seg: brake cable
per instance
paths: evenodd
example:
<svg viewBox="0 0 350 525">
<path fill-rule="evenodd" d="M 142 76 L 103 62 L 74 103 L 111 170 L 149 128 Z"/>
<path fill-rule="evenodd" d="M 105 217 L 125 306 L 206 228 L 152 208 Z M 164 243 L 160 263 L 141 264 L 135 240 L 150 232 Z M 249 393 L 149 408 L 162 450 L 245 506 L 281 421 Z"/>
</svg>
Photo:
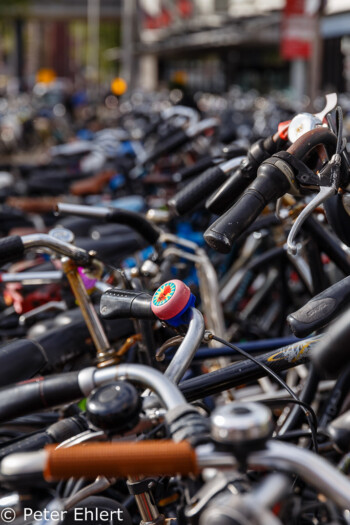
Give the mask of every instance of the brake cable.
<svg viewBox="0 0 350 525">
<path fill-rule="evenodd" d="M 290 387 L 286 383 L 283 379 L 279 377 L 277 373 L 272 370 L 264 363 L 262 363 L 254 357 L 240 348 L 211 333 L 206 332 L 206 337 L 229 347 L 264 369 L 267 374 L 278 382 L 290 395 L 294 402 L 300 406 L 304 412 L 310 429 L 313 446 L 316 453 L 318 452 L 317 433 L 317 417 L 312 407 L 300 400 Z"/>
</svg>

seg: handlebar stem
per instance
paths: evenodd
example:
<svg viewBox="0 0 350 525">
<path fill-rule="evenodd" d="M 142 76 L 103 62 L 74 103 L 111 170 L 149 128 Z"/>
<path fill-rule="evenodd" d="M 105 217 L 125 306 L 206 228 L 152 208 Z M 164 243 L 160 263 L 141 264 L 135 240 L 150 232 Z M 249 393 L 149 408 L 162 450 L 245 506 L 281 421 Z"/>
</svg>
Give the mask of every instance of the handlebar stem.
<svg viewBox="0 0 350 525">
<path fill-rule="evenodd" d="M 29 250 L 34 248 L 38 248 L 47 253 L 53 252 L 57 254 L 71 258 L 80 264 L 88 265 L 91 261 L 91 257 L 88 252 L 71 244 L 46 234 L 34 234 L 30 235 L 26 235 L 21 237 L 25 250 Z"/>
<path fill-rule="evenodd" d="M 194 356 L 203 338 L 205 328 L 203 316 L 196 308 L 191 308 L 191 319 L 189 323 L 187 333 L 166 370 L 164 375 L 174 383 L 178 384 L 180 380 L 191 363 Z"/>
<path fill-rule="evenodd" d="M 94 388 L 110 381 L 124 379 L 142 384 L 145 388 L 149 388 L 154 391 L 166 408 L 170 410 L 186 403 L 186 400 L 183 395 L 170 379 L 157 370 L 144 365 L 134 364 L 125 364 L 114 367 L 110 367 L 103 369 L 88 369 L 85 377 L 81 376 L 82 382 L 81 387 L 84 380 L 88 392 Z M 88 376 L 90 373 L 90 380 Z"/>
<path fill-rule="evenodd" d="M 96 312 L 82 280 L 82 279 L 77 270 L 77 266 L 75 262 L 69 258 L 65 257 L 61 260 L 63 270 L 68 280 L 75 297 L 77 300 L 88 329 L 97 351 L 97 357 L 99 362 L 103 362 L 110 353 L 110 345 L 100 320 Z"/>
</svg>

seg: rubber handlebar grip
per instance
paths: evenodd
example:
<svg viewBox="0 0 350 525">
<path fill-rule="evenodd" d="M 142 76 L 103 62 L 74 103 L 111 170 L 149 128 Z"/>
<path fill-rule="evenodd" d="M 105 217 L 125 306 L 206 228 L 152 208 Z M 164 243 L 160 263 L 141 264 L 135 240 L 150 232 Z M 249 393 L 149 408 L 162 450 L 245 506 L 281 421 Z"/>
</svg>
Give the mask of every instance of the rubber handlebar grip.
<svg viewBox="0 0 350 525">
<path fill-rule="evenodd" d="M 207 210 L 216 215 L 220 215 L 236 202 L 239 197 L 247 188 L 251 182 L 251 180 L 244 177 L 240 168 L 238 168 L 221 186 L 220 188 L 207 199 L 205 206 Z"/>
<path fill-rule="evenodd" d="M 157 144 L 155 148 L 148 154 L 142 164 L 145 165 L 153 162 L 159 158 L 167 154 L 171 153 L 183 145 L 191 139 L 184 130 L 179 130 L 173 134 Z"/>
<path fill-rule="evenodd" d="M 123 290 L 115 288 L 111 288 L 102 294 L 100 304 L 100 313 L 102 317 L 106 319 L 125 318 L 148 319 L 156 319 L 151 308 L 152 296 L 144 292 L 129 290 Z"/>
<path fill-rule="evenodd" d="M 312 360 L 316 368 L 324 377 L 335 378 L 349 365 L 350 361 L 349 343 L 350 337 L 350 310 L 347 310 L 344 314 L 332 323 L 322 339 L 312 353 Z"/>
<path fill-rule="evenodd" d="M 70 372 L 51 376 L 44 379 L 40 378 L 23 383 L 19 383 L 0 389 L 0 422 L 7 421 L 20 416 L 29 414 L 38 410 L 54 407 L 64 403 L 72 402 L 80 398 L 84 395 L 79 386 L 79 371 Z"/>
<path fill-rule="evenodd" d="M 251 190 L 247 190 L 238 201 L 235 206 L 231 208 L 222 216 L 205 232 L 204 236 L 205 240 L 210 247 L 221 253 L 230 253 L 234 240 L 239 237 L 249 225 L 253 223 L 266 206 L 266 200 L 258 193 Z"/>
<path fill-rule="evenodd" d="M 210 196 L 206 203 L 206 209 L 214 214 L 221 215 L 238 200 L 239 196 L 246 190 L 251 182 L 256 178 L 259 165 L 273 154 L 277 152 L 279 146 L 282 146 L 281 141 L 275 135 L 264 139 L 260 139 L 251 146 L 247 154 L 247 158 L 243 160 L 239 168 L 234 171 L 228 179 L 214 194 Z"/>
<path fill-rule="evenodd" d="M 110 443 L 87 443 L 82 446 L 77 446 L 70 448 L 62 448 L 56 449 L 56 445 L 49 445 L 45 447 L 48 455 L 44 473 L 45 480 L 55 480 L 84 477 L 88 479 L 94 479 L 99 475 L 110 477 L 123 477 L 135 475 L 154 476 L 183 474 L 181 475 L 195 474 L 199 472 L 194 449 L 186 442 L 175 443 L 171 441 L 163 441 L 155 440 L 151 441 Z"/>
<path fill-rule="evenodd" d="M 32 451 L 39 450 L 43 448 L 47 445 L 53 442 L 49 435 L 44 431 L 40 432 L 36 432 L 29 436 L 22 439 L 18 440 L 11 444 L 0 448 L 0 460 L 1 460 L 8 455 L 13 454 L 22 453 Z"/>
<path fill-rule="evenodd" d="M 10 236 L 0 240 L 0 266 L 18 260 L 22 258 L 24 254 L 24 246 L 22 240 L 20 236 Z"/>
<path fill-rule="evenodd" d="M 30 379 L 42 370 L 48 362 L 48 357 L 44 349 L 39 342 L 33 341 L 29 339 L 19 339 L 0 346 L 0 387 L 1 387 L 24 380 Z"/>
<path fill-rule="evenodd" d="M 229 253 L 236 239 L 250 226 L 263 210 L 268 203 L 282 196 L 290 188 L 290 183 L 288 179 L 280 169 L 268 160 L 263 163 L 259 168 L 257 178 L 243 194 L 238 201 L 211 225 L 206 231 L 204 235 L 205 241 L 215 250 L 222 253 Z"/>
<path fill-rule="evenodd" d="M 212 167 L 215 163 L 214 157 L 206 157 L 201 159 L 196 162 L 190 166 L 183 168 L 176 173 L 175 173 L 173 177 L 176 182 L 182 181 L 196 176 L 203 172 L 205 170 Z"/>
<path fill-rule="evenodd" d="M 126 225 L 131 227 L 145 239 L 149 244 L 153 245 L 158 241 L 161 231 L 156 227 L 141 214 L 127 210 L 121 209 L 115 209 L 111 210 L 105 218 L 106 222 L 115 223 Z"/>
<path fill-rule="evenodd" d="M 28 436 L 26 436 L 0 448 L 0 460 L 10 454 L 18 453 L 42 449 L 47 445 L 53 443 L 60 443 L 88 429 L 88 425 L 83 416 L 75 416 L 70 418 L 66 418 L 53 424 L 46 430 L 34 433 Z"/>
<path fill-rule="evenodd" d="M 296 337 L 304 337 L 321 328 L 333 320 L 344 306 L 348 305 L 350 301 L 350 276 L 343 279 L 320 293 L 307 302 L 302 308 L 292 313 L 287 317 L 287 321 Z"/>
<path fill-rule="evenodd" d="M 208 169 L 179 192 L 169 201 L 169 206 L 179 215 L 183 215 L 189 212 L 221 186 L 228 176 L 221 170 L 219 166 L 216 167 Z"/>
</svg>

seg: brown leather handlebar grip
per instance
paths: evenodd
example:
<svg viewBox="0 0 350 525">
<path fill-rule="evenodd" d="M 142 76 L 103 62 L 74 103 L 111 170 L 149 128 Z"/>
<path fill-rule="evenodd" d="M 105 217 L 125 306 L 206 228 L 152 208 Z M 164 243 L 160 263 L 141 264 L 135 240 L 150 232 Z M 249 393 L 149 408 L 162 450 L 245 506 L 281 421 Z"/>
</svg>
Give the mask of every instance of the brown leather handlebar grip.
<svg viewBox="0 0 350 525">
<path fill-rule="evenodd" d="M 86 195 L 97 194 L 102 192 L 104 187 L 110 182 L 115 173 L 114 171 L 105 171 L 103 172 L 88 178 L 79 180 L 73 183 L 70 187 L 70 193 L 77 196 Z"/>
<path fill-rule="evenodd" d="M 89 443 L 68 448 L 54 448 L 58 445 L 49 445 L 44 449 L 49 453 L 43 476 L 49 481 L 63 479 L 85 477 L 92 480 L 99 475 L 110 477 L 124 477 L 134 475 L 152 476 L 181 474 L 186 475 L 191 473 L 195 474 L 199 471 L 194 450 L 188 442 L 175 443 L 171 441 L 154 441 L 107 443 Z"/>
<path fill-rule="evenodd" d="M 64 197 L 49 197 L 10 197 L 6 199 L 6 204 L 12 207 L 20 210 L 27 213 L 51 213 L 55 207 Z"/>
</svg>

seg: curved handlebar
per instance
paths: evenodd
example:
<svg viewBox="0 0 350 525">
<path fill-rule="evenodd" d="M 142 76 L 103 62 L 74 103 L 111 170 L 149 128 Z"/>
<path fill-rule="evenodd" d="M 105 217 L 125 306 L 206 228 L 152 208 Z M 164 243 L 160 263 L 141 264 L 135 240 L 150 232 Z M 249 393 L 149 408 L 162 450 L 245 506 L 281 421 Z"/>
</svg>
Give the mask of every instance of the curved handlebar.
<svg viewBox="0 0 350 525">
<path fill-rule="evenodd" d="M 64 215 L 73 215 L 81 217 L 101 219 L 107 222 L 122 224 L 129 226 L 142 236 L 149 244 L 155 244 L 158 240 L 161 233 L 159 229 L 155 226 L 141 214 L 119 208 L 109 208 L 93 206 L 88 206 L 62 203 L 58 203 L 56 207 L 56 213 Z"/>
<path fill-rule="evenodd" d="M 226 211 L 228 207 L 232 206 L 242 193 L 256 177 L 258 168 L 262 162 L 281 149 L 284 149 L 285 142 L 280 137 L 278 133 L 265 139 L 260 139 L 251 146 L 247 154 L 247 158 L 243 160 L 241 164 L 216 192 L 210 196 L 206 203 L 206 209 L 212 213 L 219 215 Z"/>
<path fill-rule="evenodd" d="M 317 345 L 312 354 L 312 360 L 315 366 L 321 373 L 327 377 L 337 377 L 338 374 L 347 367 L 350 360 L 349 348 L 350 328 L 350 311 L 348 310 L 334 322 L 330 326 L 323 338 Z"/>
<path fill-rule="evenodd" d="M 147 154 L 146 155 L 142 162 L 143 166 L 149 164 L 155 161 L 164 155 L 169 154 L 176 150 L 191 140 L 184 129 L 180 129 L 174 132 L 169 136 L 158 142 L 154 149 Z"/>
<path fill-rule="evenodd" d="M 269 203 L 284 195 L 289 190 L 298 191 L 293 168 L 284 160 L 279 158 L 277 154 L 262 163 L 258 169 L 258 174 L 256 179 L 243 194 L 234 206 L 229 209 L 225 214 L 217 219 L 204 234 L 204 238 L 209 245 L 216 250 L 223 253 L 228 253 L 236 239 L 247 229 Z M 324 146 L 329 156 L 335 152 L 337 138 L 329 129 L 317 128 L 300 137 L 287 151 L 290 159 L 292 154 L 301 161 L 307 154 L 320 145 Z"/>
<path fill-rule="evenodd" d="M 262 164 L 258 170 L 258 176 L 250 186 L 243 194 L 233 207 L 228 210 L 211 225 L 204 234 L 205 241 L 214 249 L 222 253 L 229 253 L 235 240 L 247 229 L 260 214 L 268 203 L 286 193 L 291 185 L 290 181 L 280 169 L 278 165 L 270 163 L 270 159 Z"/>
<path fill-rule="evenodd" d="M 169 206 L 179 215 L 183 215 L 192 210 L 222 184 L 227 178 L 227 174 L 237 167 L 242 159 L 242 157 L 238 157 L 225 162 L 217 166 L 208 169 L 199 176 L 197 177 L 175 195 L 169 202 Z"/>
<path fill-rule="evenodd" d="M 24 253 L 28 250 L 35 249 L 39 249 L 44 252 L 50 253 L 54 252 L 57 254 L 69 257 L 76 261 L 79 264 L 86 266 L 91 263 L 91 257 L 88 252 L 73 245 L 46 234 L 32 234 L 34 235 L 16 236 L 11 236 L 0 240 L 0 265 L 15 261 L 23 257 Z"/>
<path fill-rule="evenodd" d="M 314 297 L 298 310 L 288 315 L 287 321 L 296 337 L 304 337 L 321 328 L 333 320 L 343 307 L 348 305 L 350 294 L 350 278 L 349 276 L 329 287 Z"/>
<path fill-rule="evenodd" d="M 168 410 L 187 403 L 184 396 L 171 381 L 157 370 L 144 365 L 130 364 L 99 369 L 92 367 L 76 372 L 71 372 L 42 378 L 26 383 L 21 383 L 0 389 L 0 422 L 4 421 L 42 409 L 56 406 L 60 404 L 74 401 L 88 395 L 93 389 L 106 383 L 119 379 L 128 379 L 154 391 Z"/>
<path fill-rule="evenodd" d="M 10 236 L 0 240 L 0 266 L 1 266 L 10 262 L 13 262 L 22 258 L 24 254 L 25 250 L 21 236 Z"/>
<path fill-rule="evenodd" d="M 219 452 L 207 445 L 194 449 L 185 441 L 179 443 L 155 440 L 156 441 L 107 443 L 89 443 L 66 448 L 55 448 L 55 445 L 49 445 L 43 451 L 9 455 L 1 462 L 1 474 L 5 476 L 15 476 L 37 472 L 43 472 L 47 480 L 64 479 L 71 477 L 95 478 L 98 474 L 110 477 L 124 477 L 130 475 L 153 475 L 197 474 L 205 467 L 224 468 L 237 468 L 237 462 L 230 452 Z M 325 459 L 308 450 L 286 443 L 269 440 L 264 450 L 253 452 L 247 456 L 247 467 L 281 470 L 297 474 L 304 480 L 333 501 L 341 508 L 350 508 L 350 481 Z"/>
</svg>

